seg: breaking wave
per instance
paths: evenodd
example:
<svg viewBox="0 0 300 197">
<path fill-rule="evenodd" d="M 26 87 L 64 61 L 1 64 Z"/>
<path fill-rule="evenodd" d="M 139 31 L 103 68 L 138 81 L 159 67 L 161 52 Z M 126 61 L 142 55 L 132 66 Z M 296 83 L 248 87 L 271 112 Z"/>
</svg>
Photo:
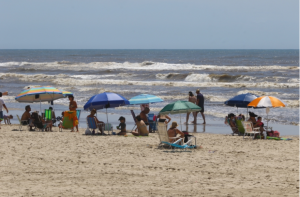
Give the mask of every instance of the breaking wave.
<svg viewBox="0 0 300 197">
<path fill-rule="evenodd" d="M 70 70 L 93 69 L 99 70 L 108 69 L 116 69 L 139 70 L 209 70 L 232 71 L 258 71 L 263 72 L 261 71 L 278 70 L 299 70 L 299 66 L 281 66 L 277 65 L 269 66 L 228 66 L 206 65 L 182 64 L 174 64 L 158 62 L 153 62 L 147 61 L 140 63 L 134 63 L 126 62 L 122 63 L 112 62 L 96 62 L 86 63 L 78 62 L 78 63 L 66 61 L 62 61 L 58 62 L 8 62 L 0 63 L 0 67 L 23 66 L 31 66 L 38 70 L 42 70 L 46 68 L 49 70 L 48 66 L 51 69 L 62 70 Z"/>
</svg>

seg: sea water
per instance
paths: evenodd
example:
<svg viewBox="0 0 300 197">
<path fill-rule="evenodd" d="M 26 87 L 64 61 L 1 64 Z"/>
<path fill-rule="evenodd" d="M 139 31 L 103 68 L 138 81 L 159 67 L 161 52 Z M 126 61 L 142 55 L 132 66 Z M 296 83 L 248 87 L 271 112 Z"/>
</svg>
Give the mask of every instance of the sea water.
<svg viewBox="0 0 300 197">
<path fill-rule="evenodd" d="M 265 95 L 274 96 L 282 100 L 288 105 L 284 108 L 272 108 L 269 114 L 270 124 L 275 123 L 299 126 L 299 50 L 0 50 L 0 91 L 8 91 L 10 95 L 4 97 L 7 107 L 14 110 L 9 113 L 21 115 L 26 103 L 18 103 L 14 98 L 25 88 L 40 85 L 46 85 L 73 92 L 79 107 L 81 109 L 91 96 L 104 92 L 114 92 L 122 95 L 128 99 L 140 94 L 152 94 L 162 98 L 164 102 L 150 105 L 152 113 L 158 113 L 166 104 L 179 100 L 187 100 L 189 91 L 195 92 L 198 88 L 205 97 L 205 114 L 208 123 L 221 122 L 228 113 L 246 113 L 246 109 L 241 109 L 225 106 L 224 102 L 236 95 L 249 92 L 261 96 Z M 139 106 L 108 109 L 108 114 L 129 115 L 129 109 L 134 109 L 138 114 Z M 54 108 L 57 115 L 68 108 L 68 99 L 54 100 Z M 250 110 L 263 117 L 266 117 L 265 109 Z M 106 120 L 105 111 L 101 109 L 98 114 L 102 120 Z M 39 111 L 40 103 L 33 103 L 31 109 Z M 42 109 L 49 108 L 49 103 L 42 103 Z M 87 113 L 83 113 L 81 121 L 84 128 L 84 118 Z M 200 113 L 198 122 L 202 122 Z M 173 115 L 176 120 L 180 115 Z M 12 123 L 17 123 L 15 117 Z"/>
</svg>

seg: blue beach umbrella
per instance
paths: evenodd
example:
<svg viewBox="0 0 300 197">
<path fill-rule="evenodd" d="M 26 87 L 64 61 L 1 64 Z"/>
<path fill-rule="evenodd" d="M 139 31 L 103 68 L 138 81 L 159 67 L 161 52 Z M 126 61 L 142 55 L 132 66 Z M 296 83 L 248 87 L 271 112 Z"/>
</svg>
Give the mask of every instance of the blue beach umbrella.
<svg viewBox="0 0 300 197">
<path fill-rule="evenodd" d="M 164 101 L 160 98 L 154 95 L 146 94 L 140 94 L 140 95 L 133 97 L 129 100 L 129 101 L 131 105 L 138 104 L 146 104 L 153 103 L 162 102 Z"/>
<path fill-rule="evenodd" d="M 245 93 L 247 94 L 241 94 L 234 97 L 224 102 L 224 104 L 230 106 L 240 108 L 248 108 L 248 104 L 255 99 L 259 97 L 259 96 L 249 93 Z"/>
<path fill-rule="evenodd" d="M 109 92 L 106 92 L 92 96 L 84 106 L 84 110 L 88 110 L 97 109 L 95 110 L 106 108 L 106 111 L 107 121 L 108 123 L 107 108 L 113 108 L 130 104 L 128 100 L 122 96 L 118 94 Z"/>
</svg>

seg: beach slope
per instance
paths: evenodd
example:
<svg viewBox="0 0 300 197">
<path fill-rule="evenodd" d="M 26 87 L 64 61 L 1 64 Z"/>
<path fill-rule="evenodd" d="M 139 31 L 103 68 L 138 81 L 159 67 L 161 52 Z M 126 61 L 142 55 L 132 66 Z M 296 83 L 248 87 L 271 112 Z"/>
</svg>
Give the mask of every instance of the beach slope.
<svg viewBox="0 0 300 197">
<path fill-rule="evenodd" d="M 298 196 L 299 188 L 299 137 L 293 136 L 291 141 L 254 140 L 244 140 L 240 137 L 225 135 L 200 133 L 194 134 L 197 138 L 197 143 L 203 147 L 189 152 L 173 152 L 169 149 L 158 149 L 159 140 L 157 134 L 152 134 L 148 137 L 92 136 L 83 135 L 85 129 L 80 129 L 80 133 L 72 133 L 68 131 L 58 132 L 40 132 L 18 131 L 18 125 L 6 126 L 1 124 L 0 135 L 0 155 L 1 159 L 0 170 L 0 196 Z"/>
</svg>

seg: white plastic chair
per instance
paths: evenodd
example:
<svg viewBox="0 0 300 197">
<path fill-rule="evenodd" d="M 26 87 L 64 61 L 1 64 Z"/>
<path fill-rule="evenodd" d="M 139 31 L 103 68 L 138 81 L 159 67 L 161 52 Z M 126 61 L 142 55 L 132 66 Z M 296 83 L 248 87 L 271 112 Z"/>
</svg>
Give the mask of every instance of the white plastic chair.
<svg viewBox="0 0 300 197">
<path fill-rule="evenodd" d="M 169 147 L 183 149 L 191 149 L 196 148 L 196 138 L 193 135 L 185 144 L 184 142 L 184 138 L 181 138 L 176 141 L 172 143 L 171 144 L 170 139 L 177 139 L 177 137 L 169 137 L 167 131 L 166 125 L 163 123 L 158 122 L 157 127 L 157 132 L 160 140 L 160 144 L 158 145 L 163 145 L 165 144 L 169 146 Z M 193 141 L 193 137 L 195 141 L 194 143 L 195 145 L 191 145 L 192 140 Z"/>
<path fill-rule="evenodd" d="M 253 128 L 253 126 L 252 122 L 246 121 L 242 121 L 243 127 L 244 125 L 245 132 L 243 138 L 244 139 L 246 135 L 250 137 L 251 137 L 252 134 L 253 136 L 253 140 L 254 138 L 257 133 L 260 137 L 261 140 L 260 128 Z"/>
</svg>

